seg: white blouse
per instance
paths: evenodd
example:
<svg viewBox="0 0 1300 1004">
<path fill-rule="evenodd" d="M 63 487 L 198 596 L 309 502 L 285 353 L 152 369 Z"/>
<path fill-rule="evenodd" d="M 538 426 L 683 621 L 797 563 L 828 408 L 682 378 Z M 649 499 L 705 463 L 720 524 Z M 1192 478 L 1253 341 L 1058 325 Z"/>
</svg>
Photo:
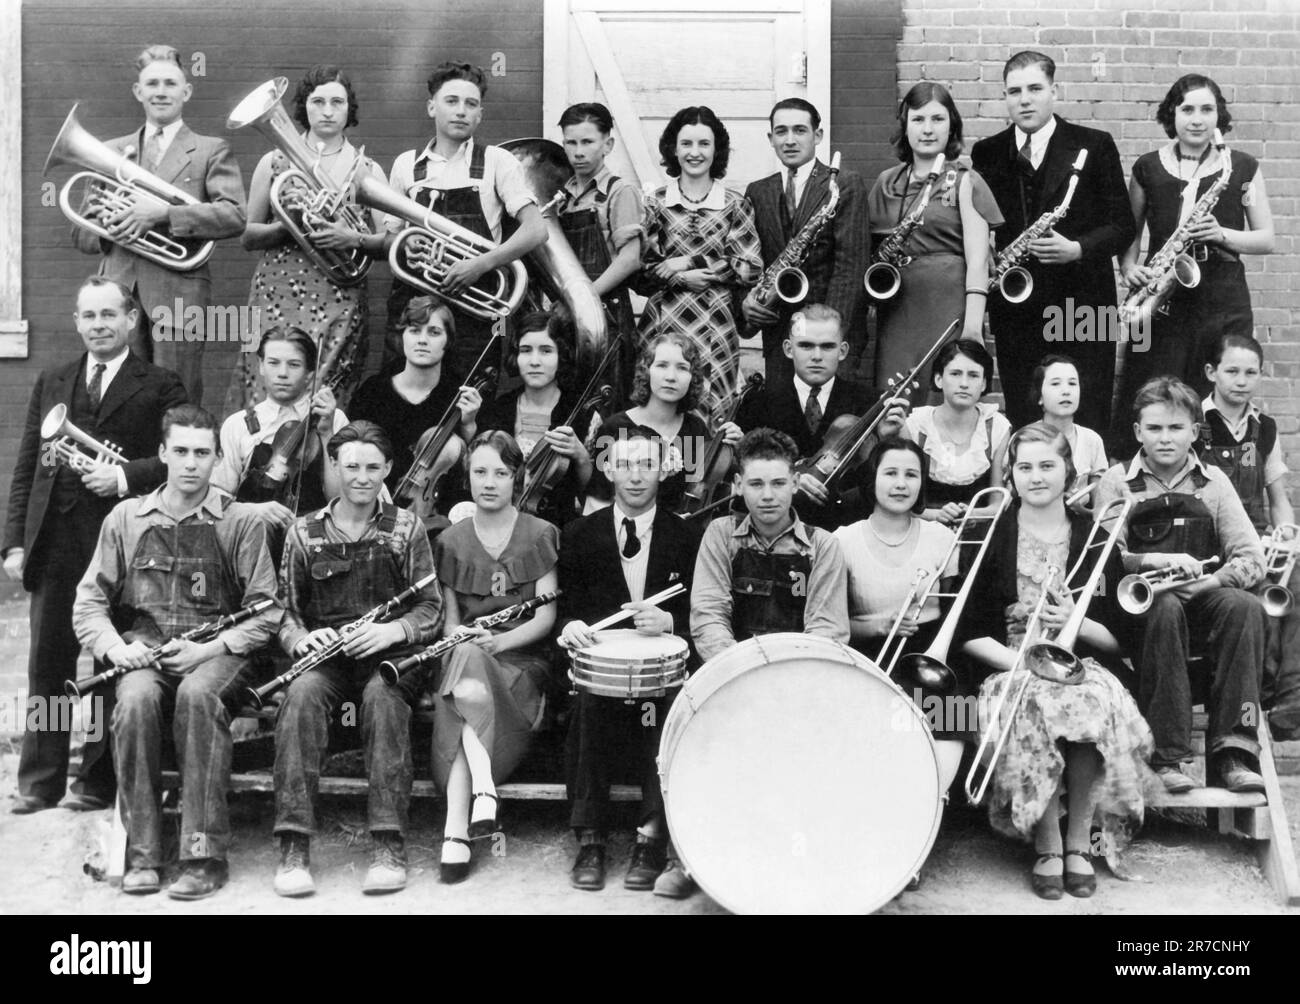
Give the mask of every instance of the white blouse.
<svg viewBox="0 0 1300 1004">
<path fill-rule="evenodd" d="M 920 444 L 924 435 L 923 449 L 929 459 L 929 477 L 934 481 L 950 485 L 970 485 L 990 469 L 990 421 L 991 417 L 992 447 L 997 447 L 1011 431 L 1010 424 L 993 403 L 977 403 L 978 419 L 970 444 L 965 451 L 959 453 L 952 443 L 944 439 L 934 421 L 935 406 L 922 406 L 914 409 L 906 419 L 905 429 L 907 437 Z"/>
<path fill-rule="evenodd" d="M 851 617 L 867 619 L 874 634 L 885 635 L 899 612 L 919 569 L 934 573 L 950 550 L 955 534 L 940 523 L 913 517 L 905 543 L 897 547 L 890 547 L 879 540 L 865 519 L 835 530 L 834 535 L 841 547 L 849 577 L 848 588 L 849 612 Z M 938 599 L 931 597 L 920 612 L 919 623 L 926 623 L 937 619 L 940 614 Z M 954 549 L 951 559 L 941 573 L 941 578 L 955 576 L 958 572 L 958 554 Z"/>
</svg>

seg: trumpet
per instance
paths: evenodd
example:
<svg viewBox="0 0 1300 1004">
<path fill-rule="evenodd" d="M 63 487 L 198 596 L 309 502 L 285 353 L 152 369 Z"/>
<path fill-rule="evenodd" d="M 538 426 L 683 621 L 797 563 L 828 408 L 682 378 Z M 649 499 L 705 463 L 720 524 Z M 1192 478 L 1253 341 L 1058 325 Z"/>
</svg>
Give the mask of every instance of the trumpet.
<svg viewBox="0 0 1300 1004">
<path fill-rule="evenodd" d="M 156 661 L 171 642 L 176 640 L 202 642 L 213 640 L 228 628 L 260 614 L 275 604 L 274 599 L 264 599 L 226 615 L 197 626 L 172 639 L 155 646 L 148 651 L 150 660 Z M 71 698 L 80 698 L 102 684 L 110 682 L 132 671 L 131 667 L 116 666 L 79 682 L 74 680 L 65 681 L 64 687 L 66 695 Z M 163 670 L 169 674 L 173 671 Z"/>
<path fill-rule="evenodd" d="M 957 676 L 946 663 L 949 648 L 965 604 L 974 584 L 977 571 L 989 547 L 997 522 L 1010 503 L 1012 495 L 1005 487 L 989 487 L 978 492 L 972 499 L 955 531 L 954 539 L 943 559 L 932 571 L 919 569 L 906 598 L 875 660 L 892 679 L 899 669 L 898 683 L 906 689 L 915 688 L 938 694 L 950 694 L 956 689 Z M 924 653 L 903 654 L 908 640 L 899 634 L 902 623 L 913 609 L 918 613 L 931 598 L 953 598 L 952 607 L 934 640 Z M 943 572 L 963 546 L 979 548 L 958 593 L 943 593 L 937 589 Z M 970 522 L 977 518 L 987 519 L 988 524 L 979 538 L 967 539 L 965 534 Z M 972 515 L 985 506 L 995 506 L 992 516 L 978 517 Z M 891 654 L 890 649 L 897 639 L 898 645 Z"/>
<path fill-rule="evenodd" d="M 213 253 L 215 241 L 186 241 L 177 239 L 160 230 L 147 231 L 134 238 L 124 239 L 111 233 L 99 220 L 128 208 L 138 201 L 158 208 L 200 204 L 200 200 L 154 175 L 132 160 L 133 148 L 120 153 L 90 134 L 78 121 L 75 103 L 57 135 L 44 165 L 43 175 L 56 165 L 69 164 L 87 169 L 76 173 L 65 183 L 58 196 L 59 207 L 71 222 L 105 240 L 112 242 L 165 268 L 176 271 L 191 271 L 203 265 Z M 92 217 L 73 207 L 72 189 L 82 181 L 90 185 L 89 204 L 95 211 Z"/>
<path fill-rule="evenodd" d="M 320 167 L 321 153 L 310 149 L 281 103 L 290 81 L 282 76 L 263 83 L 239 103 L 228 118 L 226 128 L 232 130 L 252 126 L 273 142 L 288 158 L 294 167 L 279 174 L 271 186 L 269 200 L 274 213 L 306 255 L 337 285 L 350 286 L 360 283 L 370 270 L 371 260 L 361 248 L 336 251 L 316 247 L 310 238 L 313 233 L 336 222 L 362 234 L 371 232 L 370 225 L 345 200 L 364 158 L 364 148 L 358 151 L 348 178 L 338 187 Z"/>
<path fill-rule="evenodd" d="M 389 250 L 389 264 L 394 276 L 425 293 L 438 297 L 483 320 L 492 321 L 510 316 L 517 310 L 527 290 L 528 282 L 526 269 L 519 260 L 495 269 L 456 296 L 449 296 L 441 292 L 447 273 L 454 264 L 475 259 L 496 249 L 495 243 L 438 214 L 370 177 L 363 177 L 356 185 L 357 203 L 405 220 L 409 225 L 397 234 Z"/>
<path fill-rule="evenodd" d="M 1124 611 L 1135 616 L 1145 614 L 1150 608 L 1157 594 L 1191 583 L 1204 580 L 1210 574 L 1205 570 L 1220 560 L 1216 555 L 1198 562 L 1202 573 L 1193 577 L 1179 568 L 1163 568 L 1127 575 L 1120 581 L 1117 591 L 1117 600 Z"/>
<path fill-rule="evenodd" d="M 1290 523 L 1277 526 L 1264 546 L 1265 554 L 1265 578 L 1272 580 L 1265 585 L 1261 594 L 1261 600 L 1268 615 L 1274 617 L 1282 617 L 1291 610 L 1294 604 L 1294 598 L 1288 584 L 1300 550 L 1300 525 Z M 1291 534 L 1289 538 L 1285 535 L 1288 530 Z"/>
<path fill-rule="evenodd" d="M 939 154 L 926 178 L 924 187 L 915 207 L 895 228 L 885 235 L 877 248 L 873 261 L 865 272 L 863 280 L 867 293 L 876 300 L 888 300 L 896 294 L 901 284 L 901 269 L 912 262 L 912 256 L 905 254 L 903 249 L 913 232 L 922 224 L 935 182 L 945 163 L 945 155 Z"/>
<path fill-rule="evenodd" d="M 1061 583 L 1068 595 L 1079 593 L 1075 605 L 1055 641 L 1036 640 L 1046 602 L 1055 591 L 1051 587 L 1060 576 L 1060 569 L 1054 566 L 1048 568 L 1040 598 L 1028 620 L 1024 638 L 987 727 L 984 731 L 965 782 L 965 793 L 970 804 L 979 804 L 986 792 L 1030 683 L 1036 677 L 1060 684 L 1071 685 L 1082 683 L 1086 668 L 1073 649 L 1083 625 L 1092 596 L 1096 594 L 1107 563 L 1134 504 L 1133 498 L 1116 498 L 1099 511 L 1075 565 Z M 1077 576 L 1092 549 L 1099 546 L 1101 551 L 1085 584 L 1076 591 L 1067 584 Z M 1103 542 L 1096 539 L 1107 520 L 1114 521 Z M 989 749 L 996 732 L 996 743 Z"/>
<path fill-rule="evenodd" d="M 41 439 L 50 440 L 48 447 L 56 464 L 62 462 L 77 474 L 85 474 L 95 466 L 101 464 L 124 465 L 128 461 L 116 445 L 108 442 L 101 443 L 70 422 L 67 417 L 67 406 L 61 403 L 54 406 L 43 419 L 40 431 Z M 88 448 L 89 453 L 78 448 L 76 442 Z"/>
</svg>

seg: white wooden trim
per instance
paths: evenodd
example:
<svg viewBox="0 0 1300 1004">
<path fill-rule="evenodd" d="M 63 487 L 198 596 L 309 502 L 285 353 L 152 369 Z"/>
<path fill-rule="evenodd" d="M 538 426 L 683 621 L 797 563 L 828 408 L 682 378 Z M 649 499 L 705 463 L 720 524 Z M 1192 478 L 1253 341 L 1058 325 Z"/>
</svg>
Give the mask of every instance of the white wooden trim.
<svg viewBox="0 0 1300 1004">
<path fill-rule="evenodd" d="M 23 351 L 0 351 L 0 355 L 26 356 L 26 325 L 22 318 L 22 159 L 22 86 L 22 24 L 20 0 L 0 0 L 0 133 L 5 139 L 0 145 L 0 247 L 5 248 L 0 265 L 0 321 L 5 322 L 0 336 L 6 343 L 21 338 Z"/>
<path fill-rule="evenodd" d="M 706 0 L 702 8 L 701 1 L 674 0 L 572 0 L 568 7 L 572 12 L 629 13 L 686 13 L 706 15 L 710 13 L 802 13 L 804 9 L 804 0 Z M 829 0 L 818 0 L 826 3 L 829 7 Z"/>
<path fill-rule="evenodd" d="M 804 7 L 805 41 L 807 62 L 806 97 L 820 112 L 824 137 L 818 148 L 818 155 L 823 162 L 829 163 L 833 148 L 831 122 L 831 13 L 830 0 L 805 0 Z"/>
</svg>

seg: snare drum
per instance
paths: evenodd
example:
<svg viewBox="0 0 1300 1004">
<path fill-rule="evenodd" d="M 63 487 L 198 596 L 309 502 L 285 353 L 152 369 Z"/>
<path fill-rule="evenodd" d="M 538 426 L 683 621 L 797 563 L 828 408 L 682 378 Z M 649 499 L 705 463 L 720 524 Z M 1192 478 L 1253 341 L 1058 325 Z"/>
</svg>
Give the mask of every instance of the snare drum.
<svg viewBox="0 0 1300 1004">
<path fill-rule="evenodd" d="M 576 687 L 593 694 L 623 698 L 630 701 L 640 698 L 664 696 L 667 688 L 681 686 L 685 680 L 688 646 L 684 639 L 673 635 L 649 636 L 627 629 L 595 631 L 595 643 L 585 648 L 572 651 L 569 677 Z"/>
<path fill-rule="evenodd" d="M 888 903 L 918 873 L 934 842 L 942 812 L 939 765 L 930 728 L 912 700 L 864 656 L 836 642 L 805 634 L 781 633 L 752 638 L 707 661 L 684 686 L 665 719 L 658 758 L 662 789 L 672 841 L 689 874 L 720 904 L 736 913 L 868 913 Z"/>
</svg>

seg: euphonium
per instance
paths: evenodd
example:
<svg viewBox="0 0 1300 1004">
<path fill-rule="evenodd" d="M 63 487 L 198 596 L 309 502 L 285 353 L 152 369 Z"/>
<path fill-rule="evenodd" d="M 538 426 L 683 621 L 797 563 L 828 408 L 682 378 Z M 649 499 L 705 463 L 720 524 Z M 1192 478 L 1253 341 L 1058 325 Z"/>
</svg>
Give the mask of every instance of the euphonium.
<svg viewBox="0 0 1300 1004">
<path fill-rule="evenodd" d="M 450 303 L 469 314 L 488 321 L 510 316 L 518 308 L 527 290 L 527 274 L 522 264 L 516 261 L 495 269 L 456 296 L 449 296 L 442 291 L 442 285 L 451 266 L 460 261 L 472 260 L 496 249 L 495 243 L 444 217 L 371 177 L 364 177 L 357 182 L 357 203 L 402 219 L 410 225 L 397 234 L 389 252 L 389 263 L 394 276 L 423 292 Z"/>
<path fill-rule="evenodd" d="M 59 206 L 67 218 L 78 226 L 170 270 L 189 271 L 198 268 L 209 259 L 216 241 L 179 240 L 160 230 L 151 230 L 129 240 L 115 236 L 99 221 L 102 216 L 114 214 L 137 201 L 160 207 L 201 204 L 199 199 L 156 176 L 132 160 L 133 147 L 119 153 L 87 132 L 76 119 L 75 103 L 58 133 L 45 162 L 42 174 L 48 174 L 53 166 L 66 163 L 88 169 L 75 174 L 63 185 L 58 198 Z M 92 188 L 81 202 L 94 212 L 89 216 L 72 206 L 72 188 L 84 179 Z"/>
<path fill-rule="evenodd" d="M 1072 172 L 1064 198 L 1056 208 L 1044 213 L 1003 250 L 996 258 L 989 286 L 990 293 L 996 287 L 1008 303 L 1020 303 L 1029 297 L 1033 289 L 1032 275 L 1021 264 L 1030 254 L 1029 244 L 1049 231 L 1066 215 L 1078 183 L 1080 173 L 1088 156 L 1087 149 L 1081 149 L 1072 168 Z"/>
<path fill-rule="evenodd" d="M 879 301 L 894 297 L 901 284 L 901 269 L 912 262 L 912 256 L 905 254 L 903 250 L 912 233 L 921 225 L 936 179 L 943 169 L 946 157 L 941 153 L 936 158 L 926 178 L 923 190 L 915 207 L 896 227 L 883 237 L 864 276 L 864 285 L 868 294 Z"/>
<path fill-rule="evenodd" d="M 124 465 L 128 460 L 113 443 L 101 443 L 70 422 L 67 417 L 67 406 L 61 403 L 54 406 L 43 419 L 40 431 L 42 440 L 50 440 L 49 447 L 56 462 L 62 462 L 78 474 L 84 474 L 94 466 L 100 464 Z M 89 453 L 78 448 L 74 443 L 80 443 L 88 449 Z"/>
<path fill-rule="evenodd" d="M 1128 575 L 1120 581 L 1117 591 L 1117 600 L 1123 610 L 1132 615 L 1141 615 L 1148 612 L 1157 594 L 1208 578 L 1207 568 L 1220 560 L 1216 555 L 1199 562 L 1201 566 L 1201 575 L 1191 576 L 1179 569 L 1166 567 Z"/>
<path fill-rule="evenodd" d="M 778 299 L 790 305 L 799 305 L 806 299 L 809 289 L 809 280 L 800 267 L 806 259 L 819 235 L 836 213 L 840 196 L 837 178 L 840 167 L 840 155 L 837 151 L 832 157 L 829 170 L 827 201 L 805 224 L 798 234 L 794 236 L 774 261 L 764 270 L 753 290 L 754 299 L 763 307 L 769 307 Z"/>
<path fill-rule="evenodd" d="M 1265 554 L 1265 578 L 1271 580 L 1262 589 L 1261 600 L 1267 614 L 1274 617 L 1284 616 L 1293 607 L 1294 599 L 1288 584 L 1300 550 L 1300 525 L 1290 523 L 1277 526 L 1264 546 Z M 1288 530 L 1291 534 L 1290 538 L 1285 537 Z"/>
<path fill-rule="evenodd" d="M 336 186 L 320 165 L 320 153 L 310 149 L 281 103 L 290 81 L 282 76 L 266 82 L 245 97 L 230 114 L 226 126 L 230 131 L 252 125 L 281 150 L 293 166 L 277 176 L 271 186 L 269 200 L 273 212 L 305 254 L 337 285 L 348 286 L 359 284 L 369 271 L 371 260 L 362 249 L 333 250 L 318 247 L 309 239 L 313 233 L 334 222 L 361 233 L 372 232 L 368 222 L 346 202 L 348 191 L 364 159 L 364 148 L 358 152 L 349 176 L 342 186 Z"/>
</svg>

